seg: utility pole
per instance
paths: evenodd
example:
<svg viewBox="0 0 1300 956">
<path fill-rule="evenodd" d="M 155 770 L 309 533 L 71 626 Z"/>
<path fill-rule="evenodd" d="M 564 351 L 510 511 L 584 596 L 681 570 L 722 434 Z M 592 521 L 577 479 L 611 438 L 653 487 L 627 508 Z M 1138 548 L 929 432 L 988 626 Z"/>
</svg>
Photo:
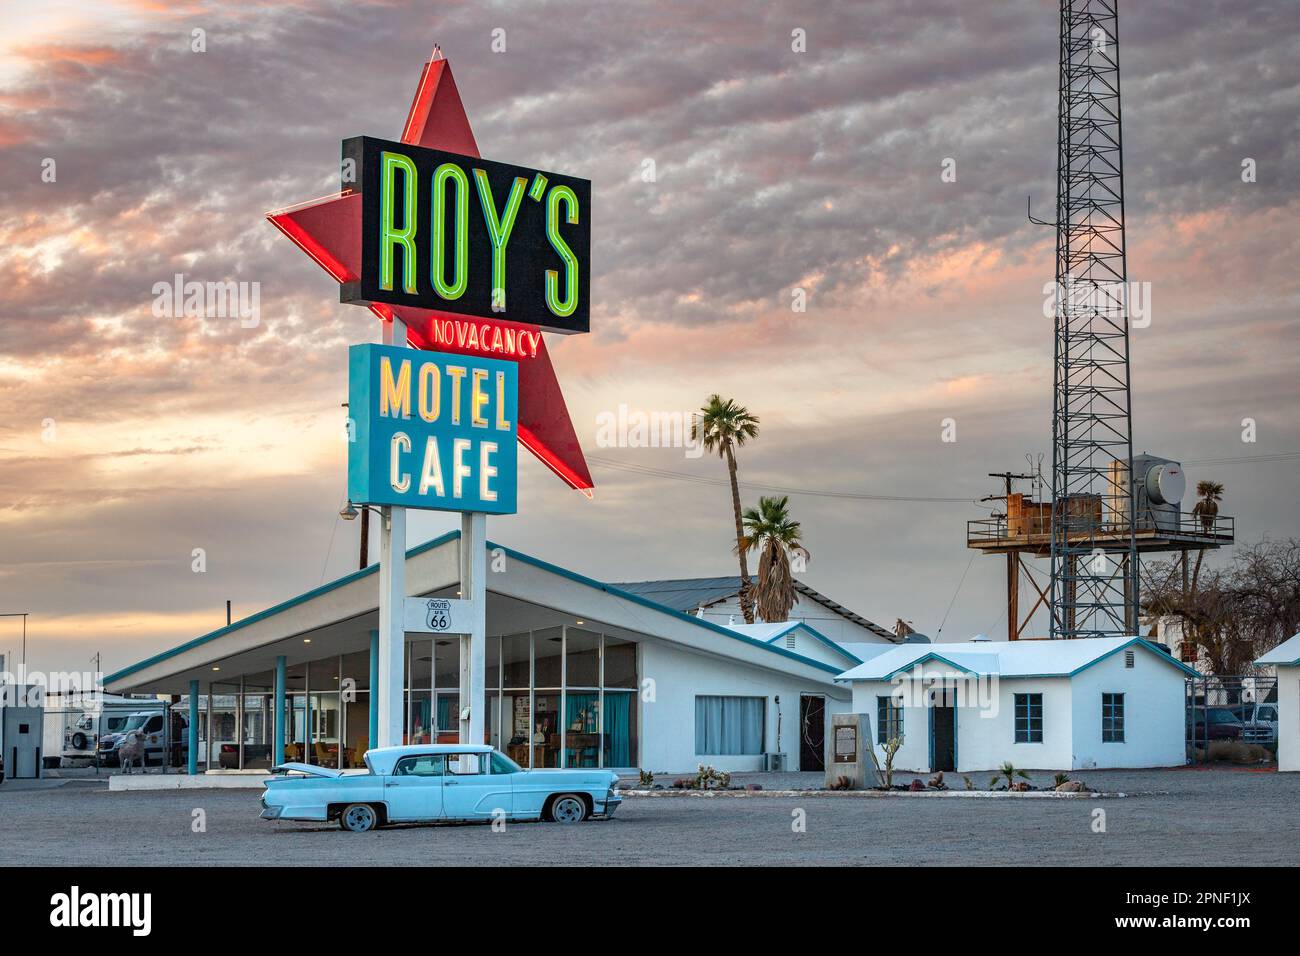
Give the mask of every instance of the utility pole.
<svg viewBox="0 0 1300 956">
<path fill-rule="evenodd" d="M 20 662 L 25 674 L 26 658 L 27 628 L 27 619 L 30 612 L 8 612 L 4 613 L 0 613 L 0 617 L 20 617 L 22 620 L 22 637 Z"/>
<path fill-rule="evenodd" d="M 1007 630 L 1009 641 L 1018 640 L 1019 634 L 1018 599 L 1019 583 L 1019 552 L 1009 551 L 1006 555 Z M 1017 480 L 1033 480 L 1035 476 L 1008 472 L 989 473 L 990 477 L 1003 478 L 1005 491 L 1003 496 L 986 496 L 982 501 L 1002 500 L 1007 503 L 1007 517 L 1009 523 L 1009 499 L 1012 492 L 1012 481 Z"/>
</svg>

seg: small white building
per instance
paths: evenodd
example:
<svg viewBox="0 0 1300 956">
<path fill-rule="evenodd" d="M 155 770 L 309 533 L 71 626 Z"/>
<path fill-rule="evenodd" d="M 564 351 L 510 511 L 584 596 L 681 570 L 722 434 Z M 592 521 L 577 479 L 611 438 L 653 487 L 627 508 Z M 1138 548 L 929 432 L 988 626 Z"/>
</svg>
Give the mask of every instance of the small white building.
<svg viewBox="0 0 1300 956">
<path fill-rule="evenodd" d="M 1278 729 L 1278 750 L 1277 755 L 1279 771 L 1300 771 L 1300 633 L 1279 645 L 1256 660 L 1256 665 L 1271 665 L 1276 668 L 1277 678 Z"/>
<path fill-rule="evenodd" d="M 837 679 L 851 684 L 853 711 L 870 715 L 878 759 L 884 760 L 883 743 L 899 736 L 904 741 L 893 762 L 896 769 L 914 772 L 991 770 L 1008 761 L 1018 768 L 1063 770 L 1184 765 L 1186 761 L 1186 679 L 1196 672 L 1141 637 L 1064 640 L 978 641 L 944 644 L 879 645 L 876 653 Z"/>
</svg>

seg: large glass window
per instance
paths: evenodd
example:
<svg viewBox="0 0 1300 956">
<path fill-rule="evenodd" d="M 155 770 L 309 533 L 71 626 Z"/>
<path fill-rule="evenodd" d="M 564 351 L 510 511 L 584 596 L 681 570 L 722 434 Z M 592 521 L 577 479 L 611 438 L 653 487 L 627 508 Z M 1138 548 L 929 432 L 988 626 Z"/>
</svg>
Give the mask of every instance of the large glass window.
<svg viewBox="0 0 1300 956">
<path fill-rule="evenodd" d="M 369 745 L 369 672 L 370 656 L 369 649 L 342 656 L 343 679 L 342 704 L 344 712 L 344 767 L 363 767 L 363 756 Z"/>
<path fill-rule="evenodd" d="M 242 734 L 242 767 L 248 769 L 267 769 L 271 766 L 272 753 L 274 700 L 274 677 L 271 671 L 247 676 L 243 683 Z"/>
<path fill-rule="evenodd" d="M 405 742 L 409 744 L 427 744 L 433 742 L 434 724 L 433 696 L 434 692 L 434 641 L 430 639 L 416 639 L 407 642 Z"/>
<path fill-rule="evenodd" d="M 534 738 L 542 740 L 541 763 L 534 762 L 534 766 L 561 767 L 563 758 L 563 731 L 565 726 L 562 689 L 563 673 L 563 648 L 564 628 L 557 626 L 533 631 L 534 683 Z"/>
<path fill-rule="evenodd" d="M 603 720 L 604 740 L 603 766 L 611 768 L 623 768 L 635 766 L 636 761 L 637 719 L 637 695 L 633 692 L 621 692 L 607 689 L 604 696 Z"/>
<path fill-rule="evenodd" d="M 211 701 L 209 751 L 209 766 L 218 769 L 238 769 L 240 736 L 238 726 L 239 696 L 240 686 L 239 681 L 229 682 L 212 682 L 211 687 Z"/>
<path fill-rule="evenodd" d="M 608 635 L 604 635 L 604 687 L 612 688 L 637 689 L 636 644 Z"/>
<path fill-rule="evenodd" d="M 1043 714 L 1042 693 L 1036 694 L 1014 694 L 1015 743 L 1043 742 Z"/>
<path fill-rule="evenodd" d="M 434 640 L 435 680 L 434 743 L 459 743 L 460 713 L 461 708 L 459 699 L 460 679 L 460 638 L 456 636 L 439 637 Z M 489 689 L 495 684 L 493 678 L 487 678 L 486 682 Z"/>
<path fill-rule="evenodd" d="M 570 688 L 598 688 L 600 683 L 600 661 L 601 635 L 579 627 L 566 627 L 565 632 L 565 654 L 566 660 L 565 685 Z"/>
<path fill-rule="evenodd" d="M 763 753 L 766 697 L 696 696 L 696 753 L 704 755 L 756 755 Z"/>
</svg>

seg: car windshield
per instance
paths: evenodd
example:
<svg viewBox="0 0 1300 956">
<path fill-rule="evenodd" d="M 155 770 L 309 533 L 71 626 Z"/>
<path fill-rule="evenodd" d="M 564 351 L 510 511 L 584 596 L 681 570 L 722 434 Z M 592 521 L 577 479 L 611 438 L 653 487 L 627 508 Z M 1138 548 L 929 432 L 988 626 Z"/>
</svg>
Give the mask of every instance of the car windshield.
<svg viewBox="0 0 1300 956">
<path fill-rule="evenodd" d="M 146 714 L 144 715 L 134 715 L 130 717 L 122 728 L 122 732 L 141 729 L 150 716 Z"/>
<path fill-rule="evenodd" d="M 1225 723 L 1231 723 L 1236 722 L 1238 718 L 1230 711 L 1225 708 L 1212 708 L 1209 712 L 1209 718 L 1212 722 Z"/>
</svg>

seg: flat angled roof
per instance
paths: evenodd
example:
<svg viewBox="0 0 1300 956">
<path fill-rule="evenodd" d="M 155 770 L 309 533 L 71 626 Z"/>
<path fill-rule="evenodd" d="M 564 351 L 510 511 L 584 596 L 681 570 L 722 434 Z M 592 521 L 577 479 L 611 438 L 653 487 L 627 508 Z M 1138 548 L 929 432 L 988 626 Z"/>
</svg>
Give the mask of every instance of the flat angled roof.
<svg viewBox="0 0 1300 956">
<path fill-rule="evenodd" d="M 725 626 L 700 619 L 642 595 L 623 590 L 621 586 L 607 584 L 488 540 L 486 547 L 492 551 L 500 550 L 512 558 L 537 568 L 557 574 L 592 588 L 688 622 L 694 627 L 701 628 L 832 675 L 838 674 L 842 669 L 782 647 L 738 633 Z M 377 564 L 349 574 L 261 611 L 119 670 L 105 677 L 105 686 L 117 683 L 144 669 L 237 632 L 257 622 L 263 621 L 327 595 L 336 590 L 378 572 Z M 460 530 L 454 530 L 407 550 L 407 560 L 459 539 Z"/>
<path fill-rule="evenodd" d="M 1195 671 L 1143 638 L 1131 635 L 1112 638 L 1091 638 L 1064 640 L 979 641 L 932 644 L 912 644 L 893 648 L 840 675 L 839 680 L 885 680 L 926 660 L 939 660 L 968 673 L 979 675 L 995 675 L 1005 678 L 1030 677 L 1072 676 L 1113 654 L 1131 647 L 1140 647 L 1156 655 L 1162 660 L 1192 676 L 1198 676 Z"/>
<path fill-rule="evenodd" d="M 1279 644 L 1256 660 L 1256 664 L 1265 664 L 1289 666 L 1300 664 L 1300 633 Z"/>
</svg>

